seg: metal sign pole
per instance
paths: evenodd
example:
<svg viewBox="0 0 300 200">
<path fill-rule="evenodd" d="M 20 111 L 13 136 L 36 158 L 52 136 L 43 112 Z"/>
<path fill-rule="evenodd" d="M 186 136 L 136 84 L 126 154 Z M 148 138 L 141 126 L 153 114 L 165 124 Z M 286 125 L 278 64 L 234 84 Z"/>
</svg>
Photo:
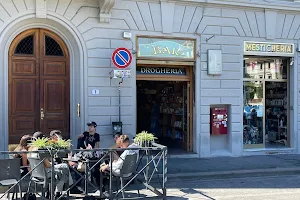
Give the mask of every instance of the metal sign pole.
<svg viewBox="0 0 300 200">
<path fill-rule="evenodd" d="M 123 77 L 122 79 L 119 83 L 119 122 L 121 122 L 121 83 L 123 83 Z"/>
</svg>

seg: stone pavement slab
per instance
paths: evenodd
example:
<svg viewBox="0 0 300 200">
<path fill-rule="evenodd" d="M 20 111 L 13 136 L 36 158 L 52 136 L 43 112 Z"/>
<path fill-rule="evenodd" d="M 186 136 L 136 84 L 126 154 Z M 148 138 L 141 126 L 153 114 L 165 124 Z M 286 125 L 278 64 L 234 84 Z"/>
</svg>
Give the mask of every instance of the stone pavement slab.
<svg viewBox="0 0 300 200">
<path fill-rule="evenodd" d="M 300 155 L 296 154 L 279 154 L 275 155 L 261 155 L 238 157 L 224 157 L 202 158 L 168 158 L 168 174 L 190 173 L 201 172 L 227 171 L 242 170 L 272 169 L 281 168 L 300 168 Z"/>
<path fill-rule="evenodd" d="M 224 157 L 202 158 L 168 158 L 168 177 L 170 178 L 174 177 L 197 176 L 211 176 L 215 175 L 236 174 L 244 174 L 273 173 L 290 172 L 288 173 L 296 172 L 300 172 L 300 155 L 296 154 L 273 154 L 271 155 L 260 155 L 237 157 Z M 162 174 L 162 162 L 160 162 L 158 168 L 160 174 Z M 153 169 L 153 164 L 151 164 L 149 168 Z"/>
</svg>

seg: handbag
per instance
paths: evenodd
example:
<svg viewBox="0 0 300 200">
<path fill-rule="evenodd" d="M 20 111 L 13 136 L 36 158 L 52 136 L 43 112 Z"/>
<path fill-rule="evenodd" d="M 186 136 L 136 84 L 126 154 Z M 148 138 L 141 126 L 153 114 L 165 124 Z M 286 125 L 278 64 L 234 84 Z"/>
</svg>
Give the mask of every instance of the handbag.
<svg viewBox="0 0 300 200">
<path fill-rule="evenodd" d="M 81 172 L 85 172 L 86 166 L 84 162 L 80 161 L 78 162 L 77 171 Z"/>
</svg>

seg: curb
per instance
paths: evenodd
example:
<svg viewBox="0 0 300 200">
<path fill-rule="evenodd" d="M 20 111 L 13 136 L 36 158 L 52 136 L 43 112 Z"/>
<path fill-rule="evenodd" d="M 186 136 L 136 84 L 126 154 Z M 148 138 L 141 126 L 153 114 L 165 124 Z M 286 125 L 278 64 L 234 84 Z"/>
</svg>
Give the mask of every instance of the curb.
<svg viewBox="0 0 300 200">
<path fill-rule="evenodd" d="M 220 178 L 229 177 L 248 176 L 246 177 L 261 175 L 259 176 L 266 175 L 272 175 L 276 174 L 278 175 L 291 174 L 300 173 L 300 167 L 296 167 L 292 168 L 273 168 L 263 169 L 243 170 L 236 170 L 224 171 L 204 172 L 191 172 L 185 173 L 171 174 L 167 174 L 168 179 L 185 178 Z"/>
</svg>

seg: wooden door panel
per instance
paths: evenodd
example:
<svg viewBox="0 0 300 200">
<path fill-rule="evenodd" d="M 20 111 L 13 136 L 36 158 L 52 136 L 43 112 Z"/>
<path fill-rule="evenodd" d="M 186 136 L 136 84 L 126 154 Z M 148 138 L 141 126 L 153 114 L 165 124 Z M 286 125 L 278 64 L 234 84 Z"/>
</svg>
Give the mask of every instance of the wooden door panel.
<svg viewBox="0 0 300 200">
<path fill-rule="evenodd" d="M 10 86 L 11 92 L 10 91 L 9 114 L 9 124 L 10 136 L 9 143 L 18 143 L 21 137 L 26 134 L 30 134 L 37 130 L 38 130 L 38 118 L 37 111 L 38 113 L 37 104 L 37 100 L 36 95 L 37 97 L 36 79 L 13 79 Z"/>
<path fill-rule="evenodd" d="M 44 63 L 44 70 L 43 75 L 46 76 L 51 76 L 55 77 L 56 76 L 65 77 L 67 74 L 66 66 L 66 62 L 64 61 L 46 61 Z"/>
<path fill-rule="evenodd" d="M 58 115 L 57 114 L 65 115 L 65 110 L 67 105 L 66 98 L 66 84 L 64 80 L 44 80 L 44 104 L 46 107 L 44 108 L 45 112 L 45 117 L 52 114 Z"/>
<path fill-rule="evenodd" d="M 36 64 L 35 60 L 22 60 L 16 59 L 13 61 L 12 70 L 12 76 L 35 76 L 37 75 L 36 68 Z"/>
<path fill-rule="evenodd" d="M 12 113 L 11 111 L 12 116 L 20 115 L 23 116 L 23 115 L 30 116 L 35 116 L 37 111 L 36 107 L 37 103 L 36 94 L 37 90 L 36 85 L 36 80 L 34 79 L 14 79 L 12 82 L 11 86 L 12 90 L 11 102 L 12 106 Z"/>
<path fill-rule="evenodd" d="M 14 143 L 18 143 L 21 137 L 26 134 L 32 134 L 38 128 L 37 125 L 37 121 L 36 117 L 31 117 L 27 116 L 25 117 L 21 117 L 15 116 L 10 122 L 10 131 L 11 129 L 10 136 L 10 142 Z"/>
<path fill-rule="evenodd" d="M 45 128 L 43 129 L 48 133 L 53 130 L 61 130 L 64 138 L 69 138 L 69 118 L 65 118 L 64 116 L 60 117 L 54 116 L 55 117 L 48 116 L 43 122 Z"/>
</svg>

